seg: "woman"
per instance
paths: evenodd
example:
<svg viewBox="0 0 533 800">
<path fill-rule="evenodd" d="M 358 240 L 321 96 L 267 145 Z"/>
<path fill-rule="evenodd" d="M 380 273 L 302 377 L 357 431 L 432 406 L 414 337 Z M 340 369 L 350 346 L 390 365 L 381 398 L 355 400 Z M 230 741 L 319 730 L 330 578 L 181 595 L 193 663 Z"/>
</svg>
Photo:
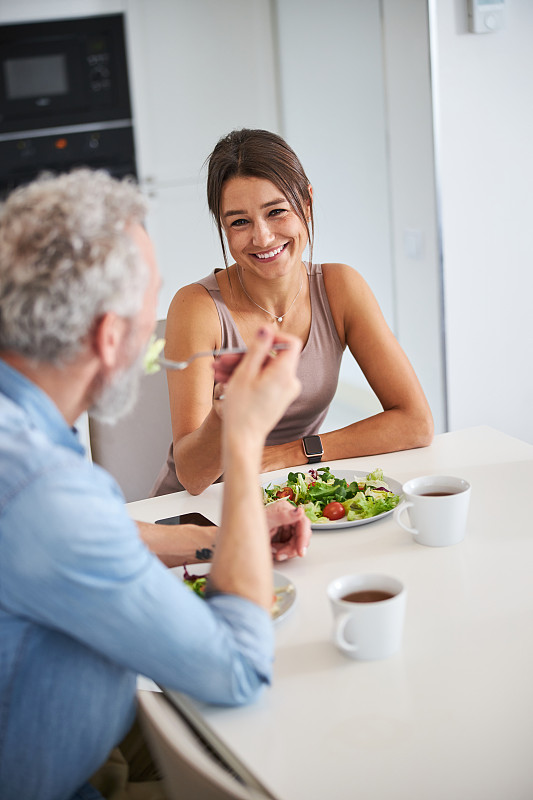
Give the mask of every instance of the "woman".
<svg viewBox="0 0 533 800">
<path fill-rule="evenodd" d="M 429 406 L 412 367 L 389 328 L 367 283 L 354 269 L 342 263 L 312 264 L 313 220 L 312 188 L 296 155 L 281 137 L 266 131 L 245 129 L 232 132 L 219 141 L 209 159 L 207 190 L 209 207 L 218 227 L 226 269 L 216 271 L 203 280 L 179 289 L 170 306 L 167 320 L 165 356 L 181 361 L 198 351 L 246 345 L 265 322 L 301 338 L 303 346 L 298 373 L 303 391 L 268 437 L 261 468 L 265 471 L 321 460 L 327 461 L 429 445 L 433 435 L 433 423 Z M 185 371 L 168 373 L 173 435 L 169 456 L 153 491 L 157 495 L 183 488 L 196 495 L 221 476 L 220 432 L 223 409 L 223 384 L 215 384 L 212 359 L 198 359 Z M 384 411 L 310 441 L 304 438 L 318 433 L 336 389 L 342 353 L 347 345 L 381 404 Z M 309 244 L 309 263 L 301 261 Z M 228 264 L 226 243 L 234 263 Z"/>
</svg>

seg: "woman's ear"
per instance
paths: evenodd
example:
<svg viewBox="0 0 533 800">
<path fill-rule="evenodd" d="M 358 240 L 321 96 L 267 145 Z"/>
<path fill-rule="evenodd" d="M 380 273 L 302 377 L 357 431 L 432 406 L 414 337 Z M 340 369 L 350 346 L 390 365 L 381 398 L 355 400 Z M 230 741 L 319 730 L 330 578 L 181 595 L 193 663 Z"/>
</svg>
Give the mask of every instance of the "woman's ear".
<svg viewBox="0 0 533 800">
<path fill-rule="evenodd" d="M 310 221 L 311 213 L 311 208 L 313 201 L 313 188 L 311 184 L 309 184 L 308 187 L 308 192 L 310 200 L 307 204 L 307 213 L 308 217 L 307 218 L 308 222 Z"/>
</svg>

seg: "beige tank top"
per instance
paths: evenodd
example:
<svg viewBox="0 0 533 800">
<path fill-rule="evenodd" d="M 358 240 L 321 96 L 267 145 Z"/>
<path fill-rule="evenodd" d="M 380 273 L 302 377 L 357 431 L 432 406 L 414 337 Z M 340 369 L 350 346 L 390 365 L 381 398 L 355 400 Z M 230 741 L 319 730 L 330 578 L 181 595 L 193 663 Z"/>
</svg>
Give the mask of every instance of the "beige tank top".
<svg viewBox="0 0 533 800">
<path fill-rule="evenodd" d="M 332 316 L 320 264 L 305 263 L 308 275 L 312 316 L 309 335 L 301 353 L 297 374 L 302 386 L 301 394 L 289 407 L 277 426 L 271 431 L 266 441 L 267 445 L 283 444 L 319 432 L 337 388 L 341 360 L 344 349 L 339 339 Z M 241 347 L 246 346 L 229 311 L 222 299 L 215 272 L 197 282 L 208 291 L 216 306 L 221 326 L 221 347 Z M 177 480 L 171 444 L 166 464 L 162 468 L 152 492 L 154 496 L 183 489 Z"/>
</svg>

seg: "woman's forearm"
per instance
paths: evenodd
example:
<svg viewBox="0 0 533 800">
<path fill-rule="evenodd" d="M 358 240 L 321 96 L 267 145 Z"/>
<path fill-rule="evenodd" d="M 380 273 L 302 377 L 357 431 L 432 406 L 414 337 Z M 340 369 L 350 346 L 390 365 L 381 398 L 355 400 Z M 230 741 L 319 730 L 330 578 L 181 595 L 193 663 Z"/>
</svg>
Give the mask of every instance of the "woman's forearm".
<svg viewBox="0 0 533 800">
<path fill-rule="evenodd" d="M 422 410 L 414 412 L 406 412 L 399 409 L 390 409 L 337 430 L 320 434 L 324 451 L 323 462 L 353 457 L 359 457 L 422 447 L 429 445 L 433 438 L 433 421 L 429 410 Z M 281 445 L 265 447 L 263 453 L 262 468 L 264 472 L 306 463 L 301 439 Z"/>
<path fill-rule="evenodd" d="M 199 494 L 219 478 L 222 473 L 221 421 L 216 412 L 212 410 L 199 428 L 184 436 L 174 443 L 174 456 L 177 478 L 189 493 L 195 495 Z"/>
</svg>

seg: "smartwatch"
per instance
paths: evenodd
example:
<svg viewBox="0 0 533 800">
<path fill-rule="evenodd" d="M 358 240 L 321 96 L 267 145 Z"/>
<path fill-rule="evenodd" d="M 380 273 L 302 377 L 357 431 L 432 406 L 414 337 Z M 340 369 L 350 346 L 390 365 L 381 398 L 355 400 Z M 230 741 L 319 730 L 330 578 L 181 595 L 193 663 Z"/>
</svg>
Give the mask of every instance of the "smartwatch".
<svg viewBox="0 0 533 800">
<path fill-rule="evenodd" d="M 316 463 L 321 461 L 324 452 L 321 440 L 319 435 L 311 435 L 302 438 L 304 452 L 307 459 L 307 463 Z"/>
</svg>

